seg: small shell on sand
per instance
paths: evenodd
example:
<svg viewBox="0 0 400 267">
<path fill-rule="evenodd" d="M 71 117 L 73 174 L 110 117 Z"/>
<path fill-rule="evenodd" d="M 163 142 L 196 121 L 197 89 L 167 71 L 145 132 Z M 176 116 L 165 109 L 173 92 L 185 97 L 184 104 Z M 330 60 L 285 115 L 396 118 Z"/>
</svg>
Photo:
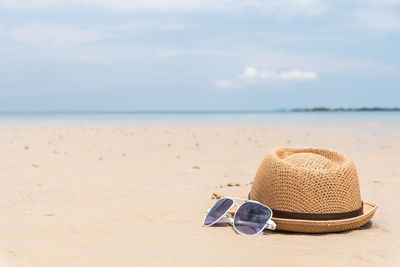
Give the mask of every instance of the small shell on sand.
<svg viewBox="0 0 400 267">
<path fill-rule="evenodd" d="M 24 150 L 29 150 L 29 146 L 27 144 L 25 147 L 24 145 Z"/>
<path fill-rule="evenodd" d="M 229 187 L 231 187 L 235 185 L 231 182 L 226 185 Z"/>
<path fill-rule="evenodd" d="M 196 165 L 192 166 L 193 169 L 200 169 L 200 167 Z"/>
<path fill-rule="evenodd" d="M 103 161 L 103 157 L 101 156 L 97 159 L 101 161 L 102 159 Z"/>
</svg>

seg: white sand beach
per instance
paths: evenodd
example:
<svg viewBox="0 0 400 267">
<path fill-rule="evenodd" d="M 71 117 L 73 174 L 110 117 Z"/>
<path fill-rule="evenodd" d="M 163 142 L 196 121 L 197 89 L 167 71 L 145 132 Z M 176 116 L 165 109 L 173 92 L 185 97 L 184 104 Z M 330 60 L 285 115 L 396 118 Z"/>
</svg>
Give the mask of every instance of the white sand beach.
<svg viewBox="0 0 400 267">
<path fill-rule="evenodd" d="M 400 211 L 398 207 L 400 183 L 400 123 L 376 121 L 363 122 L 277 123 L 268 122 L 184 123 L 136 123 L 37 121 L 0 121 L 0 266 L 206 266 L 394 266 L 400 263 Z M 205 212 L 215 201 L 211 197 L 213 193 L 224 196 L 246 197 L 251 187 L 250 183 L 265 153 L 271 149 L 279 146 L 313 146 L 328 147 L 342 152 L 351 157 L 357 166 L 363 200 L 376 202 L 379 207 L 372 221 L 360 229 L 334 234 L 302 234 L 266 231 L 263 236 L 243 236 L 236 234 L 231 226 L 201 227 Z"/>
</svg>

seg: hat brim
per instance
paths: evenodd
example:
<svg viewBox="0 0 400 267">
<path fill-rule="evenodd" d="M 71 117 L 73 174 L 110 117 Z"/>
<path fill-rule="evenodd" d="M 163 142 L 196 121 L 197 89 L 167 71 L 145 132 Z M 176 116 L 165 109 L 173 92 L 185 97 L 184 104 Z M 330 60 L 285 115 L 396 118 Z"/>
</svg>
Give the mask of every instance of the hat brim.
<svg viewBox="0 0 400 267">
<path fill-rule="evenodd" d="M 334 220 L 321 221 L 307 220 L 285 219 L 272 217 L 277 226 L 276 229 L 279 230 L 294 232 L 313 233 L 318 233 L 339 232 L 354 229 L 359 227 L 365 224 L 372 218 L 375 213 L 377 209 L 377 204 L 370 202 L 364 202 L 363 209 L 363 214 L 359 216 L 351 218 L 346 219 Z"/>
</svg>

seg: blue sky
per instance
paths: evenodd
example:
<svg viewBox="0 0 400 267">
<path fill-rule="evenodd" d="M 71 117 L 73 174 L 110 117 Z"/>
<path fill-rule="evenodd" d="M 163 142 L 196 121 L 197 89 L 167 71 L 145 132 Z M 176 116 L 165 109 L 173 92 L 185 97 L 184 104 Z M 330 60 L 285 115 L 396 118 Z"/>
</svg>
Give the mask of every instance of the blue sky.
<svg viewBox="0 0 400 267">
<path fill-rule="evenodd" d="M 201 0 L 113 0 L 0 0 L 0 110 L 34 110 L 38 111 L 67 110 L 264 110 L 283 108 L 325 106 L 329 107 L 400 106 L 400 0 L 327 1 L 319 0 Z"/>
</svg>

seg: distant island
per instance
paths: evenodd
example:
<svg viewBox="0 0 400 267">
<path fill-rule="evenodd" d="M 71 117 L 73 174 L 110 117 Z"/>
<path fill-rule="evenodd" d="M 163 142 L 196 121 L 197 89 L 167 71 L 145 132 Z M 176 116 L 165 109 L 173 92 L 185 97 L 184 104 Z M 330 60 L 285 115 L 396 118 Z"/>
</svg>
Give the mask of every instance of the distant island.
<svg viewBox="0 0 400 267">
<path fill-rule="evenodd" d="M 291 109 L 292 112 L 341 112 L 352 112 L 367 111 L 365 112 L 372 111 L 400 111 L 400 108 L 391 108 L 375 107 L 371 107 L 351 108 L 341 108 L 343 107 L 337 108 L 317 107 L 313 107 L 315 108 L 299 108 Z"/>
</svg>

